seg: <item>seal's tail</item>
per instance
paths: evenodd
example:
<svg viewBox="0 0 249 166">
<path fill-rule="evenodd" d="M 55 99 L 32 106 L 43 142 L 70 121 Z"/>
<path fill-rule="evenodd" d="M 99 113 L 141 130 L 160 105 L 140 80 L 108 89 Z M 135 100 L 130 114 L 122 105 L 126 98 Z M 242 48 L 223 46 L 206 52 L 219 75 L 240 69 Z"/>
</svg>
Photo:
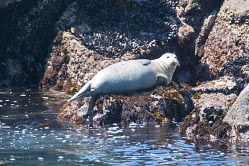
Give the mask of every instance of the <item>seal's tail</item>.
<svg viewBox="0 0 249 166">
<path fill-rule="evenodd" d="M 91 82 L 89 82 L 85 84 L 79 91 L 79 92 L 76 93 L 73 97 L 66 101 L 70 102 L 77 99 L 84 97 L 89 96 L 89 93 L 91 89 Z"/>
</svg>

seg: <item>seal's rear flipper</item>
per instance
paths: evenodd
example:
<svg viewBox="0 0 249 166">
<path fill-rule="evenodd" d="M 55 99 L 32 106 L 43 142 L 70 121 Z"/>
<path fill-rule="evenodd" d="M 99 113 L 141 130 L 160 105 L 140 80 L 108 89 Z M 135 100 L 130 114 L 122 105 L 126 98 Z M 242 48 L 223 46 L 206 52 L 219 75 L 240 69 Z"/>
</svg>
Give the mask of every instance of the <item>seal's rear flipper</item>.
<svg viewBox="0 0 249 166">
<path fill-rule="evenodd" d="M 89 96 L 91 92 L 90 89 L 91 91 L 91 82 L 86 83 L 79 91 L 79 92 L 76 93 L 73 97 L 66 101 L 71 102 L 72 101 L 80 98 Z"/>
</svg>

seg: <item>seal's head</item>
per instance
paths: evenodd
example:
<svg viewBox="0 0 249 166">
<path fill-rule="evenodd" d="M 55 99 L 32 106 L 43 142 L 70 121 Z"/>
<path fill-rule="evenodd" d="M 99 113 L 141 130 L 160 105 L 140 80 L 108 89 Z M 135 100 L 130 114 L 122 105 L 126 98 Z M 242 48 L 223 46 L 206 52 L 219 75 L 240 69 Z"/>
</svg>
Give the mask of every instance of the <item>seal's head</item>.
<svg viewBox="0 0 249 166">
<path fill-rule="evenodd" d="M 169 70 L 169 69 L 173 71 L 174 71 L 179 64 L 179 60 L 178 62 L 176 55 L 172 53 L 166 53 L 162 55 L 159 59 L 160 64 L 165 70 Z"/>
</svg>

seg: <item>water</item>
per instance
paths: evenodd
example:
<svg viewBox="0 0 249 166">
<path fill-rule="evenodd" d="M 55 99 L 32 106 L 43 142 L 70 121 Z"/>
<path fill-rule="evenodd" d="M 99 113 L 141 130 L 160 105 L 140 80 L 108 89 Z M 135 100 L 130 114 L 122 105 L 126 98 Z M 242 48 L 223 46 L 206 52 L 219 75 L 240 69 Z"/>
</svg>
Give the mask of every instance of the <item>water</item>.
<svg viewBox="0 0 249 166">
<path fill-rule="evenodd" d="M 47 165 L 114 165 L 122 166 L 153 165 L 247 165 L 249 162 L 249 147 L 245 145 L 227 145 L 220 142 L 211 144 L 200 142 L 194 143 L 179 136 L 177 124 L 149 126 L 143 126 L 135 124 L 131 124 L 125 127 L 118 124 L 102 127 L 95 127 L 76 125 L 61 124 L 56 121 L 56 115 L 65 100 L 60 94 L 44 94 L 29 90 L 25 90 L 12 92 L 8 90 L 0 92 L 0 165 L 20 166 Z"/>
</svg>

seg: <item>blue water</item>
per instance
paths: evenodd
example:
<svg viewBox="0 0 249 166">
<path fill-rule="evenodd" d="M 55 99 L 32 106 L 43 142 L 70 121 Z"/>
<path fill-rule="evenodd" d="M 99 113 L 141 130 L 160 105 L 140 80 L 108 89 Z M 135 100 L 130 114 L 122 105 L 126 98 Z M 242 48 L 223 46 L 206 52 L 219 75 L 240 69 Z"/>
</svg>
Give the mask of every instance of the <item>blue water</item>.
<svg viewBox="0 0 249 166">
<path fill-rule="evenodd" d="M 59 109 L 67 98 L 60 94 L 44 93 L 28 90 L 15 91 L 5 90 L 0 92 L 0 165 L 20 166 L 43 165 L 111 165 L 125 166 L 154 165 L 247 165 L 249 162 L 249 147 L 245 145 L 235 145 L 219 142 L 213 143 L 188 141 L 181 137 L 178 132 L 178 124 L 163 125 L 143 126 L 136 124 L 131 124 L 127 126 L 122 126 L 119 124 L 114 124 L 104 127 L 62 124 L 56 121 L 56 115 Z"/>
</svg>

